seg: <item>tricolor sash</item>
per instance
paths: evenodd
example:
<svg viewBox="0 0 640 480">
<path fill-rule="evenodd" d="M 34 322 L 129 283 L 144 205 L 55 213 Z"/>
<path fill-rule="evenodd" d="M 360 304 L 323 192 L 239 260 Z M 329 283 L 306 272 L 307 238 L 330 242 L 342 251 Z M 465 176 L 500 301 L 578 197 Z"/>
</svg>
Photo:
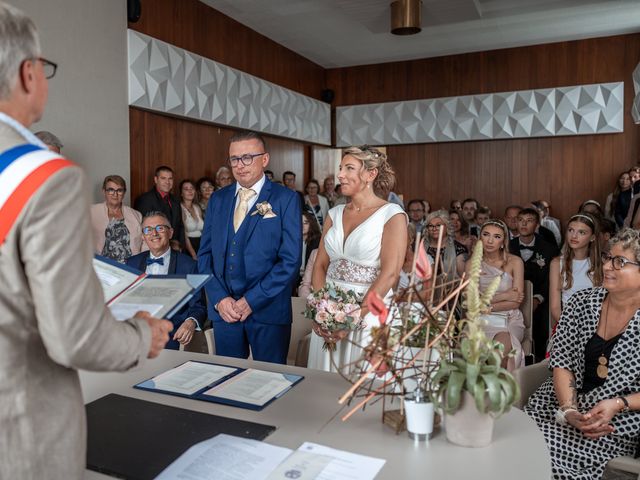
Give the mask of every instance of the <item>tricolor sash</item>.
<svg viewBox="0 0 640 480">
<path fill-rule="evenodd" d="M 9 149 L 0 154 L 0 246 L 2 246 L 8 234 L 11 230 L 20 213 L 33 195 L 52 175 L 63 168 L 75 165 L 70 161 L 65 159 L 56 153 L 32 144 L 24 144 Z"/>
</svg>

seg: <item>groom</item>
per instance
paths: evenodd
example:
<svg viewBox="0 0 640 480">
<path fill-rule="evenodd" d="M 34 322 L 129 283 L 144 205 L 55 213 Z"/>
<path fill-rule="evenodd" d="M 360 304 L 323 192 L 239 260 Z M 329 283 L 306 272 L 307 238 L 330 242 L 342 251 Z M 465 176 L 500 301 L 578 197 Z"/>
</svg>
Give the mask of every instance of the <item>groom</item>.
<svg viewBox="0 0 640 480">
<path fill-rule="evenodd" d="M 253 132 L 240 132 L 231 137 L 228 161 L 237 182 L 213 194 L 208 205 L 199 253 L 198 268 L 203 273 L 213 273 L 213 280 L 205 287 L 209 303 L 209 315 L 214 325 L 216 354 L 247 359 L 250 350 L 254 360 L 286 364 L 291 330 L 291 298 L 292 284 L 299 274 L 302 246 L 302 232 L 300 203 L 296 193 L 265 178 L 264 170 L 270 162 L 265 143 L 261 136 Z"/>
</svg>

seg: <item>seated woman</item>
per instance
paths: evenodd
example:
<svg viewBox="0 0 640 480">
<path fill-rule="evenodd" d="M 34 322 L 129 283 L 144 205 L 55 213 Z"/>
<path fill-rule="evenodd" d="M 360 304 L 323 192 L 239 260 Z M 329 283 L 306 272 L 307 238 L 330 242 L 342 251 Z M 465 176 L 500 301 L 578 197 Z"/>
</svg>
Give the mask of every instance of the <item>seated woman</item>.
<svg viewBox="0 0 640 480">
<path fill-rule="evenodd" d="M 209 177 L 201 177 L 197 182 L 196 186 L 197 192 L 198 204 L 203 214 L 203 219 L 205 215 L 208 205 L 209 200 L 215 189 L 215 184 L 214 180 Z"/>
<path fill-rule="evenodd" d="M 320 184 L 314 179 L 310 179 L 305 188 L 305 192 L 304 201 L 309 211 L 313 213 L 318 224 L 322 228 L 325 217 L 326 218 L 329 208 L 328 200 L 323 196 L 319 194 L 320 188 Z"/>
<path fill-rule="evenodd" d="M 467 252 L 465 256 L 465 262 L 472 252 L 474 246 L 478 239 L 474 236 L 470 234 L 469 224 L 467 222 L 458 210 L 449 210 L 449 216 L 451 225 L 454 232 L 454 239 L 466 248 Z"/>
<path fill-rule="evenodd" d="M 181 206 L 183 223 L 185 231 L 185 244 L 186 252 L 195 260 L 197 260 L 197 253 L 199 249 L 201 236 L 204 225 L 204 220 L 202 211 L 196 201 L 196 188 L 193 182 L 188 179 L 184 179 L 180 184 Z"/>
<path fill-rule="evenodd" d="M 600 479 L 608 461 L 615 457 L 633 454 L 637 446 L 640 430 L 640 366 L 638 359 L 640 320 L 640 233 L 626 228 L 610 241 L 611 253 L 603 255 L 604 286 L 583 290 L 574 294 L 563 309 L 556 333 L 550 361 L 553 374 L 529 399 L 525 412 L 535 420 L 545 437 L 550 452 L 553 479 Z"/>
<path fill-rule="evenodd" d="M 426 227 L 423 233 L 425 240 L 425 244 L 428 255 L 435 260 L 437 252 L 437 246 L 440 226 L 444 226 L 441 250 L 440 251 L 441 256 L 438 269 L 438 275 L 445 273 L 449 281 L 461 276 L 464 271 L 465 265 L 465 256 L 467 252 L 466 248 L 454 239 L 454 234 L 453 229 L 450 224 L 450 219 L 448 213 L 444 210 L 438 210 L 429 214 L 426 219 Z"/>
<path fill-rule="evenodd" d="M 578 291 L 600 285 L 602 284 L 602 267 L 599 242 L 599 230 L 597 220 L 589 213 L 575 215 L 569 219 L 565 236 L 565 243 L 560 256 L 553 259 L 550 264 L 549 287 L 550 310 L 553 328 L 560 319 L 562 309 L 572 295 Z"/>
<path fill-rule="evenodd" d="M 502 366 L 511 371 L 524 365 L 524 357 L 521 345 L 525 332 L 524 319 L 519 307 L 524 297 L 524 265 L 522 259 L 518 256 L 508 253 L 508 228 L 501 220 L 491 219 L 483 224 L 480 230 L 480 239 L 483 249 L 483 256 L 480 277 L 480 291 L 482 292 L 493 282 L 496 277 L 500 277 L 500 284 L 490 303 L 490 312 L 481 316 L 486 323 L 484 329 L 488 337 L 496 340 L 504 345 L 505 356 Z M 513 350 L 515 354 L 510 358 L 505 355 Z M 470 260 L 466 265 L 467 271 L 471 270 Z"/>
<path fill-rule="evenodd" d="M 318 248 L 321 236 L 321 230 L 313 214 L 306 211 L 302 213 L 302 238 L 303 236 L 300 272 L 297 284 L 305 287 L 305 291 L 311 288 L 311 276 L 313 269 L 313 265 L 315 258 L 314 251 Z M 304 295 L 298 291 L 298 296 L 308 296 L 308 292 Z M 309 265 L 311 265 L 311 270 L 309 271 Z"/>
<path fill-rule="evenodd" d="M 123 204 L 123 199 L 126 192 L 126 183 L 123 177 L 116 175 L 110 175 L 104 178 L 102 190 L 105 200 L 104 202 L 92 205 L 90 210 L 95 253 L 112 259 L 120 263 L 125 263 L 130 256 L 138 254 L 142 247 L 142 234 L 140 228 L 142 216 L 139 212 Z"/>
</svg>

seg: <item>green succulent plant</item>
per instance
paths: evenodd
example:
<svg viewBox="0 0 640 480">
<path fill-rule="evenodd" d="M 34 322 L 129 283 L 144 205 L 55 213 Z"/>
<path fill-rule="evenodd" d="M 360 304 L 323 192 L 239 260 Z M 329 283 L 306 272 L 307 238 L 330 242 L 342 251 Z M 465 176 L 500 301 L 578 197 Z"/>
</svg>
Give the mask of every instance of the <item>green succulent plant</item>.
<svg viewBox="0 0 640 480">
<path fill-rule="evenodd" d="M 457 333 L 451 336 L 452 342 L 440 342 L 441 360 L 438 370 L 431 383 L 431 393 L 433 402 L 447 413 L 454 413 L 460 406 L 463 391 L 467 391 L 474 398 L 476 407 L 480 413 L 493 413 L 498 416 L 509 410 L 510 406 L 520 398 L 520 388 L 511 373 L 501 366 L 504 353 L 504 345 L 487 337 L 482 327 L 481 313 L 487 310 L 500 282 L 500 277 L 495 278 L 482 295 L 479 290 L 479 281 L 482 258 L 482 243 L 477 241 L 471 260 L 469 283 L 465 290 L 466 316 L 453 327 Z"/>
</svg>

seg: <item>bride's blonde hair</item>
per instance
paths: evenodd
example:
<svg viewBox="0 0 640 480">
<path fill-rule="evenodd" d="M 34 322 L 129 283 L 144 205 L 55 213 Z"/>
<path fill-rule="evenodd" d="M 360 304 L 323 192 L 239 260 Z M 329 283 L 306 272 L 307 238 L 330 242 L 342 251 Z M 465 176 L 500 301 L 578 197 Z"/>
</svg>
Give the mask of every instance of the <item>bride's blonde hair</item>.
<svg viewBox="0 0 640 480">
<path fill-rule="evenodd" d="M 364 170 L 369 171 L 377 169 L 378 173 L 373 182 L 374 193 L 378 196 L 386 200 L 389 194 L 395 185 L 395 174 L 393 169 L 389 163 L 386 154 L 375 148 L 365 145 L 358 147 L 350 147 L 345 150 L 343 154 L 343 158 L 348 155 L 354 157 L 362 163 Z"/>
</svg>

